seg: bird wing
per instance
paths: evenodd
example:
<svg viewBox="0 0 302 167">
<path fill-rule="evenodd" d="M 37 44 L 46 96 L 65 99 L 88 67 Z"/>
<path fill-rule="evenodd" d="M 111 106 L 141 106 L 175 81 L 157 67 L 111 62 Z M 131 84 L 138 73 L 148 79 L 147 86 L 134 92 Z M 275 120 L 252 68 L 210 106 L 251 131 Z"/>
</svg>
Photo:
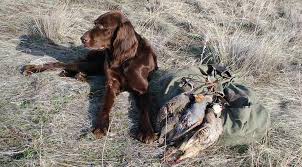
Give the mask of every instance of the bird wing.
<svg viewBox="0 0 302 167">
<path fill-rule="evenodd" d="M 187 109 L 185 114 L 181 117 L 180 121 L 176 124 L 175 129 L 176 132 L 174 136 L 171 140 L 171 141 L 175 141 L 180 138 L 188 132 L 193 129 L 197 126 L 201 124 L 203 122 L 204 114 L 205 116 L 206 103 L 195 103 L 188 109 Z"/>
<path fill-rule="evenodd" d="M 160 109 L 157 117 L 155 130 L 157 131 L 161 131 L 162 127 L 166 124 L 166 120 L 170 117 L 179 116 L 179 112 L 181 112 L 187 105 L 190 101 L 190 99 L 189 95 L 187 95 L 183 93 L 183 94 L 176 96 L 170 100 Z"/>
</svg>

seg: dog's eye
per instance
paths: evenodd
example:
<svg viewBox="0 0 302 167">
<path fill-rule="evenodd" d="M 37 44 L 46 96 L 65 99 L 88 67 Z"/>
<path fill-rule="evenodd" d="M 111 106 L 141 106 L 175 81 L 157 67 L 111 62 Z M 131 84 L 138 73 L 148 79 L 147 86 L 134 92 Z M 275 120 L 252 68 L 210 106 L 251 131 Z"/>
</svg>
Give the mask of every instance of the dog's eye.
<svg viewBox="0 0 302 167">
<path fill-rule="evenodd" d="M 105 29 L 103 25 L 98 25 L 99 29 L 103 30 L 104 29 Z"/>
</svg>

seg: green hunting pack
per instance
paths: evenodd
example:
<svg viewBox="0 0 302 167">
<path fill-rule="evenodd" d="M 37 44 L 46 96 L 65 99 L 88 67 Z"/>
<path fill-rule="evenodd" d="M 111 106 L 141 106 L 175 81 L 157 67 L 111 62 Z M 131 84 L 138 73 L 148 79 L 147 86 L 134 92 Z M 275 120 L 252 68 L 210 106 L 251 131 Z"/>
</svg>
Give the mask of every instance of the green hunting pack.
<svg viewBox="0 0 302 167">
<path fill-rule="evenodd" d="M 220 137 L 220 143 L 227 145 L 247 144 L 254 141 L 260 141 L 267 133 L 270 122 L 270 118 L 268 110 L 260 104 L 251 90 L 251 89 L 244 85 L 236 82 L 234 78 L 226 68 L 226 67 L 219 65 L 201 65 L 199 66 L 195 66 L 172 72 L 164 72 L 166 73 L 159 72 L 155 74 L 150 85 L 151 94 L 157 102 L 153 107 L 155 111 L 162 106 L 168 101 L 174 97 L 182 93 L 187 92 L 194 94 L 206 94 L 213 93 L 220 94 L 224 101 L 224 109 L 221 116 L 220 116 L 223 121 L 223 133 Z M 182 108 L 177 108 L 174 110 L 182 110 Z"/>
</svg>

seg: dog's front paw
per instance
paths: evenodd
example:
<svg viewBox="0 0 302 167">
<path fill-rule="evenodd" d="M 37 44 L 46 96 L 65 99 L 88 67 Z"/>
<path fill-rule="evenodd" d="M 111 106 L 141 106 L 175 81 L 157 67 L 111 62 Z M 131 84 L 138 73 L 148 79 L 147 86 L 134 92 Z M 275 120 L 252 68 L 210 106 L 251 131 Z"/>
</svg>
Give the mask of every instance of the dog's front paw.
<svg viewBox="0 0 302 167">
<path fill-rule="evenodd" d="M 107 132 L 107 128 L 96 128 L 92 130 L 92 132 L 95 136 L 96 139 L 100 139 L 104 136 L 106 136 Z"/>
<path fill-rule="evenodd" d="M 154 131 L 148 132 L 141 131 L 137 133 L 136 138 L 137 139 L 142 142 L 148 144 L 152 143 L 157 139 L 157 135 L 153 132 Z"/>
<path fill-rule="evenodd" d="M 36 73 L 40 71 L 40 66 L 38 65 L 26 65 L 22 67 L 21 72 L 22 74 L 27 76 L 33 74 L 31 73 Z"/>
</svg>

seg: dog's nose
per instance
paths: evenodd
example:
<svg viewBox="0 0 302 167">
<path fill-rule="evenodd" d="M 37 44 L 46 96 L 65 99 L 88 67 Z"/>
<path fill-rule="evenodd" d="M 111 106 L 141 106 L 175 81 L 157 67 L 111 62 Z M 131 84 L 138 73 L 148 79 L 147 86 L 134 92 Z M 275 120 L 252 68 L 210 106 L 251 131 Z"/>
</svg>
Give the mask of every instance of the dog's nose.
<svg viewBox="0 0 302 167">
<path fill-rule="evenodd" d="M 84 44 L 88 43 L 90 39 L 89 40 L 89 35 L 86 33 L 80 38 L 83 44 Z"/>
<path fill-rule="evenodd" d="M 82 43 L 87 43 L 88 41 L 89 40 L 85 37 L 83 36 L 79 39 L 81 39 Z"/>
</svg>

